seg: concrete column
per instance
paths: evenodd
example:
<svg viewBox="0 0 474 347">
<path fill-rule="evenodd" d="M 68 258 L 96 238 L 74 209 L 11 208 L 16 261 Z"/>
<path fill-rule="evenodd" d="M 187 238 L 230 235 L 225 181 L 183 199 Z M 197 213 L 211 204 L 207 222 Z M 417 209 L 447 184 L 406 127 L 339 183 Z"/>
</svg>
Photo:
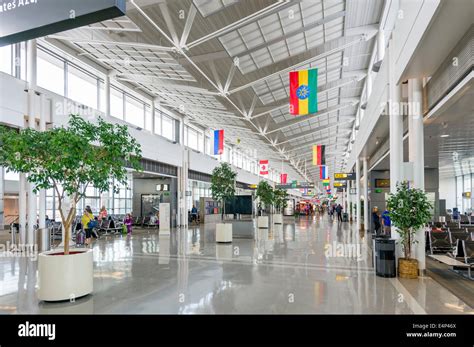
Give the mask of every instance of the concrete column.
<svg viewBox="0 0 474 347">
<path fill-rule="evenodd" d="M 364 204 L 364 227 L 365 231 L 369 231 L 369 214 L 368 193 L 368 176 L 367 159 L 365 156 L 363 159 L 363 184 Z"/>
<path fill-rule="evenodd" d="M 409 130 L 409 154 L 410 162 L 413 162 L 414 187 L 424 191 L 424 133 L 422 111 L 422 81 L 419 77 L 418 79 L 408 79 L 408 86 L 409 118 L 411 122 Z M 422 229 L 417 231 L 415 237 L 418 242 L 414 246 L 414 255 L 418 262 L 420 273 L 423 274 L 426 268 L 425 242 L 424 231 Z"/>
<path fill-rule="evenodd" d="M 110 77 L 107 73 L 104 78 L 104 82 L 105 100 L 105 115 L 106 117 L 110 117 Z"/>
<path fill-rule="evenodd" d="M 360 192 L 360 161 L 358 157 L 356 159 L 356 183 L 355 181 L 356 189 L 356 215 L 358 230 L 362 229 L 361 228 L 362 221 L 360 215 L 361 217 L 361 213 Z"/>
<path fill-rule="evenodd" d="M 27 43 L 27 70 L 28 92 L 28 103 L 27 107 L 28 119 L 28 127 L 31 129 L 35 129 L 36 125 L 35 114 L 36 114 L 35 101 L 35 92 L 37 85 L 36 71 L 37 53 L 37 49 L 36 40 L 29 40 Z M 26 242 L 30 248 L 35 244 L 35 228 L 37 217 L 37 197 L 35 192 L 34 194 L 34 184 L 26 182 L 27 196 L 27 229 Z"/>
</svg>

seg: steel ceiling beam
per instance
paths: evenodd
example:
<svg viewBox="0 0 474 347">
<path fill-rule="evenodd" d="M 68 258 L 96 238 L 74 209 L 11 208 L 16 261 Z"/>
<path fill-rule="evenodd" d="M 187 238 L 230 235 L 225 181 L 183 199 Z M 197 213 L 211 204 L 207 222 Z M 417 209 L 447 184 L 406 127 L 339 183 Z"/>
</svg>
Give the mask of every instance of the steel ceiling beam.
<svg viewBox="0 0 474 347">
<path fill-rule="evenodd" d="M 281 65 L 285 63 L 285 61 L 290 61 L 295 60 L 299 56 L 312 55 L 311 52 L 315 52 L 316 55 L 303 61 L 301 61 L 289 67 L 280 70 L 257 79 L 244 85 L 235 88 L 229 91 L 229 95 L 248 88 L 253 85 L 261 82 L 281 74 L 286 73 L 317 60 L 322 59 L 361 42 L 366 40 L 365 39 L 364 35 L 359 35 L 355 37 L 346 37 L 334 39 L 312 49 L 302 53 L 297 56 L 291 57 L 268 66 L 263 67 L 260 69 L 272 69 L 272 65 Z M 329 50 L 324 50 L 325 46 L 330 46 L 339 41 L 345 42 Z M 251 72 L 255 74 L 255 71 Z"/>
<path fill-rule="evenodd" d="M 305 122 L 329 113 L 336 112 L 348 107 L 352 107 L 355 105 L 352 103 L 345 103 L 347 104 L 342 104 L 330 107 L 312 114 L 307 115 L 285 121 L 277 124 L 276 128 L 269 131 L 265 134 L 270 134 L 275 132 L 280 131 L 285 128 L 298 124 L 302 122 Z"/>
<path fill-rule="evenodd" d="M 250 54 L 259 50 L 267 47 L 292 37 L 298 34 L 302 33 L 306 31 L 322 25 L 334 20 L 345 16 L 345 11 L 340 11 L 324 17 L 311 24 L 297 29 L 284 34 L 284 35 L 280 36 L 253 47 L 245 51 L 235 55 L 233 57 L 237 56 L 237 57 L 241 58 L 246 55 Z"/>
<path fill-rule="evenodd" d="M 179 44 L 180 47 L 185 47 L 186 45 L 187 40 L 192 27 L 197 10 L 193 3 L 191 3 L 186 20 L 182 35 Z"/>
<path fill-rule="evenodd" d="M 230 32 L 238 29 L 248 24 L 279 11 L 288 7 L 294 5 L 294 3 L 285 1 L 279 1 L 276 3 L 274 3 L 269 6 L 264 8 L 259 11 L 252 14 L 215 31 L 196 40 L 186 45 L 186 49 L 188 50 L 212 39 L 217 38 Z"/>
</svg>

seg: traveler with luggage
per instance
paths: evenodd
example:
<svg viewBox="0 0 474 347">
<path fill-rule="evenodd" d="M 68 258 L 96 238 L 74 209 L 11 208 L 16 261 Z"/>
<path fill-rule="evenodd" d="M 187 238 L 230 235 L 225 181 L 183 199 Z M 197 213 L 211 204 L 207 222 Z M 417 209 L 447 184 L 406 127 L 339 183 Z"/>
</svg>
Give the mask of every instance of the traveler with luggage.
<svg viewBox="0 0 474 347">
<path fill-rule="evenodd" d="M 124 221 L 124 225 L 126 226 L 127 230 L 127 235 L 131 235 L 132 234 L 132 230 L 133 218 L 132 218 L 130 213 L 128 213 L 125 218 Z"/>
<path fill-rule="evenodd" d="M 91 209 L 90 206 L 86 206 L 83 215 L 81 219 L 82 226 L 86 234 L 86 236 L 85 243 L 86 247 L 90 245 L 92 240 L 92 229 L 98 226 L 98 223 L 95 219 Z"/>
<path fill-rule="evenodd" d="M 380 221 L 380 216 L 378 212 L 378 208 L 376 207 L 373 208 L 372 217 L 374 228 L 375 234 L 378 235 L 379 235 L 381 226 Z"/>
<path fill-rule="evenodd" d="M 342 216 L 342 212 L 343 208 L 341 204 L 338 204 L 335 209 L 336 210 L 338 222 L 342 222 L 343 221 Z"/>
</svg>

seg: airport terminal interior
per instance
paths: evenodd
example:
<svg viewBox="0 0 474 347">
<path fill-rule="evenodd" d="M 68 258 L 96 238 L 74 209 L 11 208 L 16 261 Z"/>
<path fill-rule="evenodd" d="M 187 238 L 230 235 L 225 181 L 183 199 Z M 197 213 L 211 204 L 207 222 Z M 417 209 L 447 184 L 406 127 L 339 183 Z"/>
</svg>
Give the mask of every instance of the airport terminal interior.
<svg viewBox="0 0 474 347">
<path fill-rule="evenodd" d="M 75 1 L 57 1 L 53 11 L 49 2 L 33 1 L 1 1 L 0 12 L 0 314 L 474 314 L 474 95 L 474 0 L 171 0 Z"/>
</svg>

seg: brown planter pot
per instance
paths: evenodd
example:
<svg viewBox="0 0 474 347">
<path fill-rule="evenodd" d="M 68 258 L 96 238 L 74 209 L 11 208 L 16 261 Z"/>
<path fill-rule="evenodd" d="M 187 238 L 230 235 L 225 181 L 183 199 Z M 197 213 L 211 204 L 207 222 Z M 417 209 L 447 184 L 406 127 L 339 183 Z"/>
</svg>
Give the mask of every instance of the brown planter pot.
<svg viewBox="0 0 474 347">
<path fill-rule="evenodd" d="M 418 261 L 415 259 L 413 259 L 399 258 L 398 263 L 398 269 L 399 277 L 401 278 L 414 279 L 418 278 Z"/>
</svg>

